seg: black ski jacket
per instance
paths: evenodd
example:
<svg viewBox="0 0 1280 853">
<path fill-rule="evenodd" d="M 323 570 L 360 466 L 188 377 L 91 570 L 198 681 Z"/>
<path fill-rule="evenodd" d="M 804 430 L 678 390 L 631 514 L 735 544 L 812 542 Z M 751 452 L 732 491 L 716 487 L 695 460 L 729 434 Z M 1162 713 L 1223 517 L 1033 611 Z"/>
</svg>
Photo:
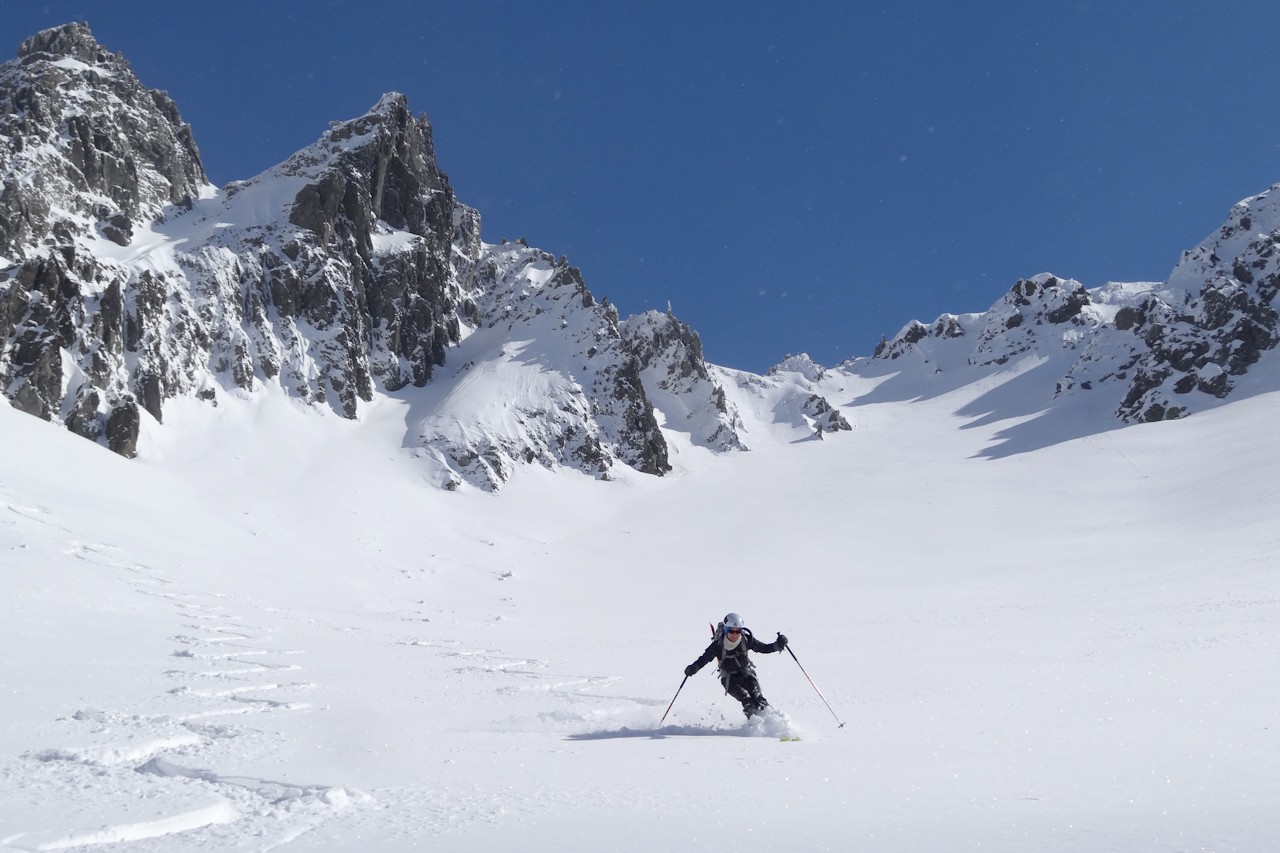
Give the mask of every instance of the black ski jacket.
<svg viewBox="0 0 1280 853">
<path fill-rule="evenodd" d="M 723 643 L 723 637 L 717 636 L 697 660 L 691 665 L 695 674 L 713 659 L 718 659 L 722 674 L 730 674 L 742 672 L 752 672 L 754 668 L 748 657 L 748 651 L 763 653 L 772 653 L 781 651 L 785 647 L 776 641 L 768 644 L 758 641 L 749 629 L 744 629 L 742 639 L 733 650 L 725 649 Z"/>
</svg>

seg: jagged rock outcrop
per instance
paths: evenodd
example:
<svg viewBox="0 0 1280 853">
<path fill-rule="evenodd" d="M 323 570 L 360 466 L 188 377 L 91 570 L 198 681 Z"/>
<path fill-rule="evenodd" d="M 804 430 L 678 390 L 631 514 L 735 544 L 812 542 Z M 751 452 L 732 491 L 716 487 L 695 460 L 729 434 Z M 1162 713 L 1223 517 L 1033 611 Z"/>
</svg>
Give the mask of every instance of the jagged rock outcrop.
<svg viewBox="0 0 1280 853">
<path fill-rule="evenodd" d="M 1079 338 L 1074 332 L 1095 327 L 1101 322 L 1097 314 L 1082 310 L 1090 304 L 1088 292 L 1078 281 L 1065 280 L 1046 273 L 1016 282 L 1009 292 L 984 315 L 984 320 L 977 332 L 970 363 L 977 365 L 1003 364 L 1015 357 L 1036 347 L 1045 336 L 1043 327 L 1049 327 L 1058 344 L 1069 344 Z"/>
<path fill-rule="evenodd" d="M 230 185 L 192 227 L 211 221 L 238 223 L 233 227 L 212 229 L 192 251 L 179 252 L 177 259 L 186 278 L 220 316 L 209 337 L 217 343 L 212 368 L 249 391 L 258 379 L 274 380 L 304 399 L 328 404 L 344 417 L 354 417 L 360 402 L 370 400 L 377 387 L 389 391 L 426 384 L 460 334 L 455 308 L 460 294 L 451 265 L 455 199 L 446 176 L 438 169 L 426 119 L 410 115 L 404 96 L 391 93 L 360 118 L 335 125 L 316 143 L 259 177 Z M 174 389 L 176 393 L 190 393 L 189 381 Z"/>
<path fill-rule="evenodd" d="M 805 381 L 817 383 L 824 380 L 829 374 L 827 369 L 813 360 L 806 352 L 797 354 L 789 354 L 781 361 L 769 370 L 769 375 L 775 375 L 783 373 L 795 373 L 803 377 Z"/>
<path fill-rule="evenodd" d="M 1199 394 L 1219 399 L 1226 397 L 1243 374 L 1280 341 L 1280 322 L 1274 302 L 1280 285 L 1280 193 L 1274 188 L 1236 204 L 1223 226 L 1192 251 L 1185 253 L 1165 286 L 1132 305 L 1117 320 L 1145 343 L 1145 351 L 1137 358 L 1132 383 L 1119 411 L 1123 419 L 1134 421 L 1150 421 L 1176 417 L 1200 407 L 1195 396 Z"/>
<path fill-rule="evenodd" d="M 891 361 L 916 353 L 938 369 L 945 358 L 929 358 L 944 351 L 963 354 L 963 363 L 977 367 L 1002 366 L 1026 353 L 1049 353 L 1061 350 L 1075 351 L 1083 347 L 1098 330 L 1107 324 L 1108 310 L 1095 305 L 1089 292 L 1078 282 L 1043 273 L 1019 281 L 985 313 L 960 315 L 943 314 L 930 327 L 912 320 L 891 340 L 882 340 L 875 350 L 874 360 Z"/>
<path fill-rule="evenodd" d="M 136 450 L 138 417 L 136 389 L 125 374 L 123 355 L 139 317 L 128 274 L 100 257 L 132 241 L 136 230 L 190 207 L 208 184 L 190 131 L 167 94 L 142 87 L 123 58 L 100 47 L 84 24 L 71 24 L 39 33 L 23 42 L 16 60 L 0 65 L 0 375 L 5 393 L 17 408 L 45 419 L 64 421 L 72 431 L 90 438 L 104 438 L 112 449 L 129 456 Z"/>
<path fill-rule="evenodd" d="M 807 353 L 789 355 L 768 371 L 768 378 L 777 381 L 790 378 L 790 392 L 781 397 L 775 409 L 776 416 L 794 421 L 803 421 L 817 438 L 829 433 L 852 430 L 851 425 L 838 408 L 832 405 L 819 389 L 825 384 L 830 375 L 826 369 L 812 360 Z"/>
<path fill-rule="evenodd" d="M 711 374 L 703 356 L 701 340 L 697 333 L 670 313 L 652 311 L 629 318 L 621 327 L 625 344 L 645 367 L 641 375 L 649 398 L 663 414 L 666 428 L 688 433 L 693 443 L 715 451 L 746 450 L 746 446 L 740 434 L 742 423 L 736 408 L 727 400 L 724 389 Z"/>
<path fill-rule="evenodd" d="M 606 472 L 615 461 L 653 474 L 668 470 L 665 445 L 639 378 L 641 366 L 621 341 L 616 310 L 596 305 L 576 269 L 559 262 L 533 302 L 514 292 L 520 269 L 546 260 L 532 249 L 520 260 L 480 242 L 478 214 L 459 204 L 436 160 L 428 121 L 412 115 L 402 94 L 388 94 L 362 118 L 333 124 L 320 140 L 264 174 L 217 189 L 207 183 L 189 130 L 166 95 L 143 88 L 123 58 L 100 47 L 83 24 L 43 32 L 24 43 L 19 59 L 1 67 L 4 193 L 0 210 L 0 375 L 13 405 L 129 455 L 136 451 L 142 414 L 162 420 L 165 400 L 192 394 L 208 401 L 273 382 L 296 397 L 350 417 L 376 393 L 425 386 L 468 326 L 535 322 L 523 310 L 536 302 L 540 313 L 559 301 L 577 301 L 572 317 L 591 312 L 587 362 L 560 408 L 577 413 L 567 427 L 554 412 L 531 413 L 552 420 L 546 444 L 513 442 L 506 448 L 513 460 L 545 459 Z M 493 452 L 472 447 L 458 456 L 496 459 L 486 483 L 501 484 L 511 471 Z"/>
<path fill-rule="evenodd" d="M 166 92 L 144 88 L 121 56 L 98 45 L 86 25 L 75 23 L 36 34 L 21 43 L 17 59 L 0 66 L 0 152 L 3 156 L 3 187 L 0 191 L 0 257 L 18 262 L 72 242 L 72 237 L 100 237 L 120 245 L 127 244 L 137 226 L 162 219 L 170 206 L 189 207 L 208 184 L 191 131 Z"/>
<path fill-rule="evenodd" d="M 882 337 L 873 354 L 873 358 L 895 360 L 910 351 L 912 346 L 928 338 L 943 340 L 964 337 L 966 333 L 960 318 L 952 314 L 944 314 L 938 318 L 931 328 L 915 320 L 907 324 L 892 341 Z"/>
<path fill-rule="evenodd" d="M 441 399 L 416 425 L 416 444 L 442 467 L 446 486 L 464 482 L 487 489 L 498 489 L 518 464 L 565 465 L 607 478 L 618 463 L 657 476 L 670 470 L 667 446 L 640 377 L 645 365 L 625 341 L 615 306 L 595 301 L 576 267 L 519 241 L 486 247 L 478 238 L 479 221 L 472 211 L 462 210 L 455 219 L 454 265 L 460 280 L 472 282 L 464 297 L 464 312 L 474 327 L 452 355 L 456 368 L 439 382 Z"/>
</svg>

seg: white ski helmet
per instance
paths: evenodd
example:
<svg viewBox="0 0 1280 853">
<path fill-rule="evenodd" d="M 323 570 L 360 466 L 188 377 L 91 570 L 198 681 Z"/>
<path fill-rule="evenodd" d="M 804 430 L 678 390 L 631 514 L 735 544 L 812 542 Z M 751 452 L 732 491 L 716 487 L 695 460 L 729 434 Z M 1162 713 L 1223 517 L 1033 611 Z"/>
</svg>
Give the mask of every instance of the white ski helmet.
<svg viewBox="0 0 1280 853">
<path fill-rule="evenodd" d="M 730 612 L 724 617 L 723 622 L 724 628 L 726 632 L 730 630 L 740 630 L 745 628 L 745 622 L 739 614 L 734 612 Z"/>
</svg>

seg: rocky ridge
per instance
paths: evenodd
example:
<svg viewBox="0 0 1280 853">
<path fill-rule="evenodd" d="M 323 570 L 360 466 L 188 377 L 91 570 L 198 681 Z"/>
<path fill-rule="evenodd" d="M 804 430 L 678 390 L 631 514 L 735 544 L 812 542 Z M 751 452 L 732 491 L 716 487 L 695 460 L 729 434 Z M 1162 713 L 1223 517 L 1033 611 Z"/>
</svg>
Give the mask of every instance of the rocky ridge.
<svg viewBox="0 0 1280 853">
<path fill-rule="evenodd" d="M 129 245 L 139 228 L 191 207 L 208 186 L 192 135 L 168 95 L 142 87 L 123 58 L 100 47 L 83 24 L 72 24 L 32 36 L 21 44 L 17 59 L 0 67 L 0 285 L 0 372 L 6 394 L 15 407 L 48 420 L 58 420 L 80 435 L 105 440 L 112 449 L 129 456 L 135 451 L 140 416 L 125 365 L 125 352 L 137 348 L 143 327 L 138 323 L 155 294 L 128 287 L 131 276 L 98 255 Z"/>
<path fill-rule="evenodd" d="M 1076 281 L 1045 273 L 1019 281 L 986 312 L 964 315 L 944 314 L 929 325 L 913 320 L 892 339 L 881 340 L 871 361 L 889 363 L 904 358 L 938 372 L 961 364 L 966 368 L 997 368 L 1025 355 L 1053 361 L 1058 374 L 1044 402 L 1105 389 L 1115 417 L 1124 424 L 1172 419 L 1221 403 L 1238 385 L 1244 374 L 1280 341 L 1280 320 L 1273 304 L 1280 285 L 1280 210 L 1274 188 L 1236 204 L 1225 224 L 1193 250 L 1185 252 L 1165 283 L 1112 283 L 1088 290 Z M 865 359 L 846 363 L 849 369 L 866 369 Z"/>
<path fill-rule="evenodd" d="M 713 376 L 703 356 L 701 340 L 697 333 L 670 313 L 651 311 L 628 319 L 622 328 L 624 339 L 646 367 L 641 375 L 648 395 L 663 413 L 666 428 L 688 433 L 693 444 L 716 451 L 747 450 L 742 434 L 742 420 L 735 406 L 727 398 L 722 384 Z"/>
<path fill-rule="evenodd" d="M 1164 287 L 1146 294 L 1116 316 L 1116 327 L 1129 331 L 1143 342 L 1131 385 L 1118 413 L 1126 420 L 1152 420 L 1180 416 L 1200 408 L 1204 396 L 1220 399 L 1227 397 L 1253 365 L 1280 342 L 1280 321 L 1274 303 L 1280 284 L 1280 193 L 1276 187 L 1237 203 L 1221 228 L 1181 258 Z"/>
<path fill-rule="evenodd" d="M 614 306 L 596 301 L 576 268 L 517 241 L 491 245 L 480 239 L 480 214 L 460 203 L 436 161 L 428 119 L 412 115 L 402 94 L 387 94 L 363 117 L 332 124 L 319 140 L 261 175 L 217 189 L 206 180 L 192 134 L 167 94 L 144 88 L 123 58 L 98 45 L 85 24 L 71 24 L 33 35 L 0 73 L 0 386 L 14 406 L 130 456 L 136 453 L 143 420 L 163 421 L 166 400 L 193 396 L 213 404 L 275 386 L 301 401 L 352 419 L 376 396 L 435 388 L 415 402 L 406 444 L 438 463 L 442 484 L 499 488 L 519 463 L 568 466 L 605 478 L 618 464 L 657 476 L 669 470 L 666 441 L 655 414 L 714 451 L 744 450 L 733 409 L 705 361 L 696 334 L 672 316 L 621 321 Z M 465 400 L 477 368 L 502 366 L 509 395 L 499 417 Z"/>
<path fill-rule="evenodd" d="M 748 449 L 742 407 L 814 437 L 851 428 L 829 396 L 842 390 L 841 373 L 896 370 L 977 378 L 1035 361 L 1046 409 L 1071 399 L 1103 401 L 1120 423 L 1177 418 L 1226 399 L 1280 340 L 1274 297 L 1280 288 L 1280 211 L 1274 189 L 1236 204 L 1224 226 L 1183 257 L 1165 283 L 1112 283 L 1096 289 L 1047 273 L 1020 280 L 985 313 L 940 316 L 930 325 L 912 321 L 873 355 L 828 369 L 792 355 L 762 378 L 707 363 L 698 334 L 670 313 L 650 312 L 623 320 L 609 302 L 596 300 L 577 268 L 521 241 L 487 244 L 480 238 L 481 214 L 460 203 L 436 159 L 428 119 L 411 114 L 404 96 L 391 92 L 358 119 L 333 123 L 318 141 L 261 175 L 216 189 L 205 177 L 191 130 L 167 94 L 143 87 L 123 58 L 97 44 L 86 25 L 70 24 L 29 37 L 0 71 L 0 385 L 13 406 L 132 457 L 144 420 L 162 421 L 166 400 L 193 396 L 213 404 L 275 386 L 298 400 L 350 419 L 378 395 L 400 395 L 413 406 L 405 445 L 437 465 L 440 483 L 498 489 L 521 463 L 571 467 L 607 479 L 620 466 L 659 476 L 671 468 L 666 435 L 685 433 L 690 443 L 718 453 Z"/>
<path fill-rule="evenodd" d="M 519 241 L 489 246 L 478 240 L 479 219 L 472 210 L 458 208 L 454 262 L 459 281 L 466 282 L 461 310 L 468 322 L 465 338 L 449 355 L 453 368 L 436 389 L 440 400 L 415 422 L 413 444 L 443 467 L 448 487 L 467 482 L 490 489 L 499 488 L 521 463 L 572 467 L 606 479 L 617 463 L 656 476 L 670 470 L 667 448 L 640 377 L 642 363 L 623 338 L 616 307 L 595 300 L 576 267 Z"/>
</svg>

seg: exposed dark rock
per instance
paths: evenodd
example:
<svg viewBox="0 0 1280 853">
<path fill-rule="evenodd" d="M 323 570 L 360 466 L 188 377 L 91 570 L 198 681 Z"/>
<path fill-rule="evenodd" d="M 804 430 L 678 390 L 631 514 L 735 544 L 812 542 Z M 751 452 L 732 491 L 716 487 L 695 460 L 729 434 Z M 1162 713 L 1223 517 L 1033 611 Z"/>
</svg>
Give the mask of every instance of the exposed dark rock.
<svg viewBox="0 0 1280 853">
<path fill-rule="evenodd" d="M 1145 316 L 1139 307 L 1125 306 L 1117 312 L 1114 322 L 1116 329 L 1123 331 L 1128 331 L 1142 324 L 1145 320 Z"/>
<path fill-rule="evenodd" d="M 900 334 L 900 339 L 907 344 L 917 343 L 929 336 L 929 329 L 924 324 L 914 321 Z"/>
<path fill-rule="evenodd" d="M 102 434 L 103 426 L 99 410 L 101 400 L 98 392 L 90 386 L 83 386 L 79 398 L 72 411 L 65 421 L 68 430 L 82 437 L 95 440 Z"/>
<path fill-rule="evenodd" d="M 718 451 L 747 449 L 740 435 L 741 422 L 738 412 L 729 403 L 722 383 L 712 375 L 704 356 L 700 335 L 672 314 L 652 311 L 632 318 L 622 325 L 622 336 L 625 347 L 642 367 L 647 396 L 664 410 L 668 428 L 688 432 L 694 443 Z M 679 400 L 679 406 L 665 402 Z"/>
<path fill-rule="evenodd" d="M 389 390 L 426 383 L 460 333 L 450 264 L 454 200 L 446 177 L 437 170 L 427 121 L 411 117 L 402 96 L 388 96 L 367 116 L 335 127 L 321 142 L 283 164 L 282 173 L 309 177 L 291 217 L 306 228 L 287 241 L 277 240 L 275 230 L 289 220 L 235 226 L 235 199 L 250 197 L 261 181 L 241 182 L 228 192 L 218 218 L 234 224 L 215 231 L 206 245 L 187 243 L 176 267 L 146 267 L 137 272 L 101 265 L 84 252 L 96 236 L 129 246 L 139 221 L 178 221 L 198 196 L 210 193 L 190 131 L 167 94 L 141 87 L 124 59 L 99 47 L 85 25 L 73 24 L 40 33 L 24 43 L 19 60 L 0 67 L 0 96 L 18 107 L 0 115 L 0 255 L 22 262 L 0 293 L 0 331 L 4 331 L 9 394 L 21 408 L 52 420 L 63 407 L 59 350 L 67 352 L 95 385 L 104 412 L 135 396 L 150 415 L 160 420 L 165 400 L 204 388 L 211 373 L 249 391 L 260 378 L 281 378 L 297 394 L 354 418 L 359 401 L 370 400 L 378 383 Z M 106 428 L 80 408 L 76 432 Z M 318 330 L 323 337 L 309 342 L 307 329 Z"/>
<path fill-rule="evenodd" d="M 1221 400 L 1235 387 L 1230 377 L 1240 376 L 1280 342 L 1280 319 L 1273 304 L 1280 275 L 1275 232 L 1253 233 L 1260 222 L 1280 223 L 1280 209 L 1270 191 L 1238 203 L 1224 227 L 1194 250 L 1184 254 L 1162 296 L 1147 300 L 1140 311 L 1124 318 L 1145 341 L 1149 350 L 1138 358 L 1138 373 L 1118 413 L 1125 420 L 1151 420 L 1157 412 L 1166 418 L 1180 416 L 1191 407 L 1186 402 L 1175 406 L 1163 389 L 1169 376 L 1171 393 L 1185 397 L 1195 391 Z M 1163 377 L 1158 384 L 1150 380 L 1155 376 Z"/>
<path fill-rule="evenodd" d="M 0 198 L 0 255 L 23 260 L 52 233 L 59 242 L 69 242 L 81 229 L 64 211 L 97 223 L 105 237 L 126 244 L 135 222 L 159 220 L 169 205 L 189 207 L 207 181 L 190 130 L 167 95 L 143 88 L 123 58 L 100 47 L 86 25 L 74 23 L 41 32 L 23 42 L 17 59 L 0 68 L 0 103 L 7 102 L 12 109 L 0 111 L 0 159 L 6 165 Z M 35 174 L 35 180 L 16 181 L 17 174 Z M 93 200 L 110 198 L 112 208 Z M 49 156 L 50 147 L 59 150 L 59 156 Z"/>
<path fill-rule="evenodd" d="M 852 430 L 851 426 L 838 409 L 834 408 L 824 397 L 815 394 L 808 397 L 802 407 L 802 411 L 813 420 L 816 433 L 826 433 Z"/>
<path fill-rule="evenodd" d="M 112 411 L 108 418 L 106 431 L 108 447 L 114 452 L 128 458 L 133 458 L 137 453 L 137 445 L 140 429 L 140 416 L 136 404 L 131 400 L 122 400 Z"/>
<path fill-rule="evenodd" d="M 941 339 L 948 339 L 964 337 L 965 331 L 958 318 L 954 315 L 947 314 L 938 318 L 931 331 L 933 337 Z"/>
</svg>

